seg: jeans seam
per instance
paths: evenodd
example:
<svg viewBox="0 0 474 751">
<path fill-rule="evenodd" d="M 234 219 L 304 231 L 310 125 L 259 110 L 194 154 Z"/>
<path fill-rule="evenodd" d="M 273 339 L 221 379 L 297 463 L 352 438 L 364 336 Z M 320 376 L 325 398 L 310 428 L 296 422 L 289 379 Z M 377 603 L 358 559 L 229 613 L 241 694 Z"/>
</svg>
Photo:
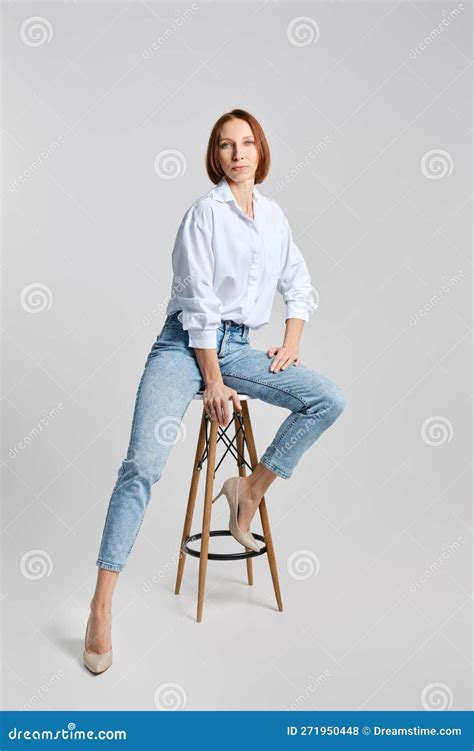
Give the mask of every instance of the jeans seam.
<svg viewBox="0 0 474 751">
<path fill-rule="evenodd" d="M 102 560 L 102 559 L 98 558 L 96 562 L 99 567 L 103 568 L 107 568 L 108 570 L 121 571 L 123 567 L 122 564 L 112 564 Z"/>
<path fill-rule="evenodd" d="M 135 424 L 138 406 L 138 397 L 146 372 L 146 364 L 137 389 L 135 400 L 134 410 L 132 419 L 132 423 L 130 431 L 129 442 L 125 460 L 128 460 L 129 452 L 133 434 L 133 429 Z M 123 459 L 118 471 L 118 476 L 112 492 L 112 496 L 118 488 L 119 483 L 124 472 Z M 103 527 L 101 541 L 102 542 L 107 523 L 111 510 L 111 499 L 109 499 L 109 503 Z"/>
<path fill-rule="evenodd" d="M 144 519 L 146 511 L 145 507 L 144 513 L 142 517 L 138 528 L 136 532 L 132 542 L 126 556 L 126 560 L 128 560 L 134 545 L 142 526 Z"/>
<path fill-rule="evenodd" d="M 293 418 L 289 423 L 285 431 L 283 431 L 278 440 L 278 443 L 274 445 L 277 446 L 280 442 L 286 435 L 291 428 L 292 428 L 295 421 L 298 417 L 298 413 L 294 413 Z"/>
<path fill-rule="evenodd" d="M 134 546 L 141 528 L 144 521 L 148 505 L 147 504 L 144 509 L 138 528 L 135 534 L 132 542 L 126 556 L 126 562 L 128 559 Z M 183 410 L 179 419 L 181 423 L 185 415 L 189 406 L 189 402 Z M 151 482 L 150 492 L 150 496 L 149 501 L 151 500 L 151 495 L 153 486 L 155 482 L 153 478 Z M 122 565 L 125 566 L 125 564 Z"/>
<path fill-rule="evenodd" d="M 284 479 L 289 479 L 291 476 L 291 474 L 287 473 L 280 469 L 277 465 L 270 461 L 266 460 L 262 457 L 261 462 L 268 468 L 273 471 L 279 476 Z"/>
<path fill-rule="evenodd" d="M 254 378 L 243 376 L 239 374 L 231 372 L 224 372 L 223 375 L 238 378 L 245 381 L 248 381 L 271 388 L 295 398 L 303 404 L 303 406 L 308 407 L 309 403 L 301 397 L 277 385 L 270 384 L 264 381 Z"/>
<path fill-rule="evenodd" d="M 109 502 L 103 527 L 102 535 L 101 537 L 103 538 L 104 533 L 107 523 L 108 518 L 111 510 L 111 499 L 116 489 L 118 488 L 119 482 L 124 471 L 123 463 L 123 459 L 118 470 L 117 478 L 109 500 Z"/>
<path fill-rule="evenodd" d="M 278 449 L 278 447 L 280 443 L 284 438 L 290 429 L 292 429 L 293 425 L 295 421 L 298 417 L 298 414 L 294 413 L 293 418 L 289 423 L 287 427 L 283 433 L 280 436 L 277 443 L 273 444 L 274 448 L 273 453 L 275 453 Z"/>
<path fill-rule="evenodd" d="M 135 425 L 140 391 L 146 374 L 146 368 L 147 364 L 146 362 L 136 393 L 134 409 L 131 426 L 129 444 L 131 443 L 133 432 Z M 128 457 L 128 449 L 127 451 L 127 459 Z"/>
</svg>

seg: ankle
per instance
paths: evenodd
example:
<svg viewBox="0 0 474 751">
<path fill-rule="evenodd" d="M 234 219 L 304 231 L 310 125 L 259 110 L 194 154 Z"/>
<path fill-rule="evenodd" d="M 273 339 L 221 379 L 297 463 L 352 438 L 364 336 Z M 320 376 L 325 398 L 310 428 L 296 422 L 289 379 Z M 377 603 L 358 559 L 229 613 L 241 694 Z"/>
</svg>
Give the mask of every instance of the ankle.
<svg viewBox="0 0 474 751">
<path fill-rule="evenodd" d="M 111 615 L 112 605 L 111 601 L 97 601 L 91 600 L 90 605 L 90 610 L 93 615 L 102 616 L 107 616 Z"/>
<path fill-rule="evenodd" d="M 255 506 L 258 506 L 262 497 L 255 485 L 252 481 L 250 477 L 245 477 L 240 481 L 244 480 L 242 487 L 242 494 L 245 498 L 248 501 Z"/>
</svg>

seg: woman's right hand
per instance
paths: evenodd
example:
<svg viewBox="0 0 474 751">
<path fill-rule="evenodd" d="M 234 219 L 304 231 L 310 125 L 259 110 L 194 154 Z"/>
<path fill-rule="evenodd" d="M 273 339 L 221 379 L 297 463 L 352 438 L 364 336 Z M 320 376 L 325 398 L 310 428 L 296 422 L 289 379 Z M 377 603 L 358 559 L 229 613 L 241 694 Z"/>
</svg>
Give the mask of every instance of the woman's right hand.
<svg viewBox="0 0 474 751">
<path fill-rule="evenodd" d="M 241 404 L 236 390 L 226 386 L 221 379 L 220 381 L 211 381 L 207 383 L 203 395 L 203 401 L 205 410 L 212 421 L 216 421 L 220 426 L 225 428 L 230 421 L 229 402 L 230 397 L 233 401 L 234 411 L 241 411 Z"/>
</svg>

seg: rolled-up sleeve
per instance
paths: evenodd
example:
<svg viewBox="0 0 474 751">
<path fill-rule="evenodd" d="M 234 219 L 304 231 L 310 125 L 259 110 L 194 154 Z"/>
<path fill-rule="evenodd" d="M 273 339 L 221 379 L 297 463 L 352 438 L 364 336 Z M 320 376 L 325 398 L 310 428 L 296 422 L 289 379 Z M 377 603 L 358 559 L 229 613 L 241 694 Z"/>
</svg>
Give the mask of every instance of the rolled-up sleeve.
<svg viewBox="0 0 474 751">
<path fill-rule="evenodd" d="M 277 283 L 277 290 L 283 297 L 286 306 L 285 321 L 289 318 L 297 318 L 309 321 L 310 314 L 318 307 L 308 269 L 301 252 L 294 242 L 290 225 L 282 211 L 282 260 L 279 279 Z"/>
<path fill-rule="evenodd" d="M 212 211 L 209 206 L 197 203 L 190 207 L 184 216 L 176 236 L 172 254 L 172 262 L 176 291 L 176 297 L 182 310 L 180 316 L 183 328 L 188 331 L 190 348 L 216 348 L 216 330 L 221 325 L 220 302 L 213 290 L 214 258 L 212 247 Z"/>
</svg>

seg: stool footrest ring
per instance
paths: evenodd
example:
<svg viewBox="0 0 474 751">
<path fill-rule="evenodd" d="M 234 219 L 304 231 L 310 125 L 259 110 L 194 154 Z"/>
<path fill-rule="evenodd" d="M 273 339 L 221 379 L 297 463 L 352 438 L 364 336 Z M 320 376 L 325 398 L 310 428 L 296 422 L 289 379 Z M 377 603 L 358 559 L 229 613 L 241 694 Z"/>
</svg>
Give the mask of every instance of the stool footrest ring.
<svg viewBox="0 0 474 751">
<path fill-rule="evenodd" d="M 267 546 L 264 544 L 260 551 L 256 552 L 251 550 L 247 552 L 237 553 L 214 553 L 208 552 L 208 560 L 230 560 L 245 559 L 259 556 L 267 552 Z M 202 538 L 202 532 L 188 536 L 181 545 L 181 550 L 195 557 L 200 558 L 201 556 L 201 551 L 189 547 L 189 543 L 194 542 Z M 233 536 L 228 528 L 227 530 L 210 530 L 210 537 L 221 536 Z M 252 532 L 254 538 L 265 543 L 264 537 L 258 533 Z"/>
</svg>

